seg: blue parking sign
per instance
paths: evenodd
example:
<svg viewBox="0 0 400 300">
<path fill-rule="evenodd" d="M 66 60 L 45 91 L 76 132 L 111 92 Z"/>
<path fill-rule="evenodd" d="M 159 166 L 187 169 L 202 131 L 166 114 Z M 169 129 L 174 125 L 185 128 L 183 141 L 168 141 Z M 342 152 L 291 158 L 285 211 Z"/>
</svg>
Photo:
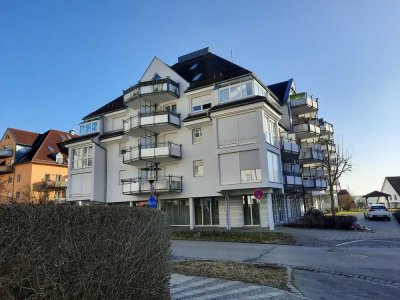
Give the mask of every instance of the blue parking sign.
<svg viewBox="0 0 400 300">
<path fill-rule="evenodd" d="M 148 207 L 151 208 L 156 208 L 157 206 L 157 200 L 154 196 L 150 196 L 149 200 L 148 201 Z"/>
</svg>

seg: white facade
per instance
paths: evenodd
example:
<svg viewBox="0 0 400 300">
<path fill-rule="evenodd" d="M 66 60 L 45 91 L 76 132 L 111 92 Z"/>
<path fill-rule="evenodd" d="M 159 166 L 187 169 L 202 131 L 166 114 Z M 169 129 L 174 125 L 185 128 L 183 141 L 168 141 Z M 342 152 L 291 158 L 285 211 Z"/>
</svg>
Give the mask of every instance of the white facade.
<svg viewBox="0 0 400 300">
<path fill-rule="evenodd" d="M 389 178 L 385 178 L 381 191 L 382 192 L 390 195 L 389 199 L 388 199 L 390 207 L 388 208 L 399 208 L 400 206 L 400 194 L 398 190 L 396 190 L 388 179 Z M 392 177 L 391 181 L 394 183 L 395 182 L 400 182 L 400 176 L 396 177 Z M 386 205 L 388 204 L 386 199 L 381 197 L 378 202 L 385 204 Z"/>
<path fill-rule="evenodd" d="M 67 200 L 84 204 L 107 203 L 124 203 L 137 206 L 145 206 L 152 190 L 158 199 L 158 207 L 168 213 L 172 225 L 196 227 L 207 226 L 227 227 L 260 226 L 273 229 L 274 225 L 299 216 L 305 209 L 300 200 L 305 201 L 302 174 L 285 175 L 285 162 L 281 149 L 284 139 L 279 139 L 283 133 L 287 137 L 292 127 L 291 104 L 280 106 L 277 97 L 252 74 L 243 75 L 193 89 L 188 81 L 156 57 L 152 61 L 138 84 L 126 90 L 123 97 L 124 105 L 114 110 L 87 118 L 81 126 L 85 134 L 68 144 L 70 161 Z M 299 130 L 299 136 L 287 142 L 298 146 L 302 140 L 311 142 L 312 134 Z M 306 192 L 324 189 L 322 175 L 317 188 L 315 177 L 306 178 L 311 182 Z M 264 197 L 259 201 L 252 196 L 256 188 L 264 191 Z M 300 168 L 313 167 L 312 161 L 306 160 Z M 305 97 L 305 105 L 314 101 Z M 295 188 L 288 188 L 288 178 Z M 292 169 L 294 160 L 286 167 Z M 155 175 L 153 186 L 149 181 Z"/>
</svg>

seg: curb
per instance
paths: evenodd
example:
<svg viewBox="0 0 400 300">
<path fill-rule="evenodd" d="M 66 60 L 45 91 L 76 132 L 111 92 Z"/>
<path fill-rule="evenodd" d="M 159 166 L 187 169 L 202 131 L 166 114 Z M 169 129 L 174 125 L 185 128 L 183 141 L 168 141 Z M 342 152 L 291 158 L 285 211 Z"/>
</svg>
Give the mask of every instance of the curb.
<svg viewBox="0 0 400 300">
<path fill-rule="evenodd" d="M 309 299 L 305 297 L 304 296 L 292 283 L 294 280 L 292 273 L 292 267 L 287 267 L 287 284 L 286 284 L 291 293 L 296 295 L 297 296 L 301 297 L 304 299 Z"/>
</svg>

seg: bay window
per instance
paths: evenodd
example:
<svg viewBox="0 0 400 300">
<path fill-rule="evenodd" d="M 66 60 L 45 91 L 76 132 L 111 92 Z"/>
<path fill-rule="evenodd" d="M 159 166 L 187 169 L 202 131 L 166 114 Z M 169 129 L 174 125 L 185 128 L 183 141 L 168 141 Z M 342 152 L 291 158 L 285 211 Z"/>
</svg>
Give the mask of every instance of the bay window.
<svg viewBox="0 0 400 300">
<path fill-rule="evenodd" d="M 92 165 L 92 157 L 93 147 L 91 146 L 86 146 L 88 147 L 84 147 L 72 149 L 72 167 L 73 169 L 77 169 L 91 167 Z"/>
<path fill-rule="evenodd" d="M 269 180 L 271 182 L 281 183 L 281 174 L 279 168 L 279 155 L 276 154 L 270 151 L 267 151 L 268 168 Z"/>
<path fill-rule="evenodd" d="M 96 132 L 100 131 L 99 130 L 99 120 L 97 120 L 95 121 L 87 122 L 80 125 L 80 135 L 84 135 Z"/>
</svg>

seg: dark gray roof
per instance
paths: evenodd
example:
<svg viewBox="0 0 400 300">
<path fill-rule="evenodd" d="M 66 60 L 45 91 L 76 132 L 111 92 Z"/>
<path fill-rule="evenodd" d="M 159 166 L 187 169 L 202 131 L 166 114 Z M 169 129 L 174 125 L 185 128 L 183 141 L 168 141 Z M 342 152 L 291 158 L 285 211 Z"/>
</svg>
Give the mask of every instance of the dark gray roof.
<svg viewBox="0 0 400 300">
<path fill-rule="evenodd" d="M 99 135 L 99 132 L 94 132 L 96 133 L 93 133 L 76 137 L 69 140 L 60 144 L 64 145 L 63 146 L 76 143 L 77 142 L 79 142 L 91 139 L 96 136 Z"/>
<path fill-rule="evenodd" d="M 230 79 L 247 74 L 251 74 L 252 72 L 212 53 L 208 53 L 197 57 L 174 64 L 171 68 L 188 82 L 190 83 L 188 90 L 195 89 L 213 84 L 222 81 Z M 193 80 L 198 74 L 202 74 L 197 80 Z"/>
<path fill-rule="evenodd" d="M 193 121 L 194 120 L 201 119 L 207 117 L 207 112 L 205 112 L 201 113 L 189 114 L 184 120 L 183 118 L 183 122 Z"/>
<path fill-rule="evenodd" d="M 396 176 L 392 177 L 386 177 L 386 178 L 398 195 L 400 195 L 400 176 Z"/>
<path fill-rule="evenodd" d="M 126 107 L 123 100 L 123 96 L 119 96 L 119 97 L 115 99 L 103 106 L 84 117 L 83 120 L 84 120 L 96 117 L 106 113 L 108 113 L 126 108 Z"/>
<path fill-rule="evenodd" d="M 277 97 L 282 104 L 286 103 L 289 97 L 290 92 L 290 88 L 292 84 L 293 79 L 288 79 L 290 80 L 285 81 L 270 85 L 268 87 Z"/>
</svg>

